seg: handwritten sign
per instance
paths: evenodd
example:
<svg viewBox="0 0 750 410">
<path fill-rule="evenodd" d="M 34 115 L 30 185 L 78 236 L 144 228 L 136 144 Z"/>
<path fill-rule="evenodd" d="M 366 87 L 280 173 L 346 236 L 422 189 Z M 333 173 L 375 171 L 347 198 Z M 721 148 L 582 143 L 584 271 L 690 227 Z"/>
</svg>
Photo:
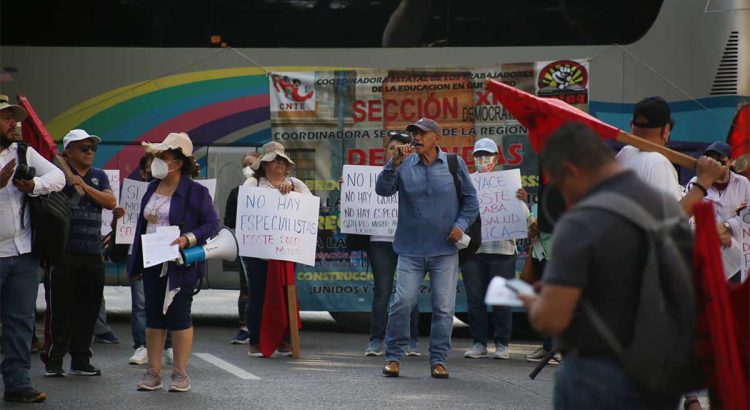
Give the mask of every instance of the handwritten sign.
<svg viewBox="0 0 750 410">
<path fill-rule="evenodd" d="M 215 193 L 216 189 L 217 181 L 216 179 L 204 179 L 200 180 L 196 180 L 194 181 L 204 186 L 208 189 L 208 190 L 213 202 L 215 199 Z"/>
<path fill-rule="evenodd" d="M 140 211 L 140 207 L 142 199 L 147 189 L 149 183 L 126 178 L 123 182 L 122 190 L 120 196 L 120 206 L 124 208 L 125 212 L 124 216 L 118 220 L 116 236 L 116 244 L 132 244 L 135 236 L 136 225 Z"/>
<path fill-rule="evenodd" d="M 320 197 L 293 192 L 283 195 L 275 189 L 241 186 L 238 194 L 236 237 L 239 244 L 239 254 L 243 256 L 296 262 L 311 266 L 315 265 Z"/>
<path fill-rule="evenodd" d="M 113 170 L 103 170 L 109 179 L 110 185 L 117 202 L 119 203 L 120 182 L 120 171 L 117 169 Z M 108 234 L 111 230 L 111 224 L 113 216 L 112 211 L 107 209 L 102 209 L 102 216 L 101 235 L 103 236 Z"/>
<path fill-rule="evenodd" d="M 367 235 L 394 236 L 397 224 L 398 214 L 398 194 L 388 197 L 379 196 L 375 192 L 375 187 L 378 175 L 383 167 L 345 165 L 343 169 L 343 180 L 341 198 L 341 232 Z"/>
<path fill-rule="evenodd" d="M 528 234 L 526 220 L 527 215 L 522 201 L 516 198 L 516 191 L 521 188 L 520 170 L 514 169 L 512 170 L 470 174 L 476 189 L 479 202 L 479 210 L 482 223 L 482 243 L 513 239 L 526 238 Z"/>
<path fill-rule="evenodd" d="M 740 214 L 741 226 L 740 224 L 741 232 L 740 236 L 742 256 L 742 267 L 740 276 L 743 282 L 750 273 L 750 208 L 745 208 Z"/>
</svg>

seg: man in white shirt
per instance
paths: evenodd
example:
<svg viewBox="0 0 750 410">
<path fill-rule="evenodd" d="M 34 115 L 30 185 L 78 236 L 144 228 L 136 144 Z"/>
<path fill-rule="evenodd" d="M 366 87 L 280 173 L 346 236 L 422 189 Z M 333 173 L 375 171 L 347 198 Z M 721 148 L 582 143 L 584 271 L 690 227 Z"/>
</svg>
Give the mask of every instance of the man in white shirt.
<svg viewBox="0 0 750 410">
<path fill-rule="evenodd" d="M 689 192 L 685 192 L 679 182 L 677 173 L 671 162 L 662 154 L 655 152 L 644 152 L 635 147 L 629 145 L 622 148 L 615 158 L 626 168 L 631 169 L 645 182 L 655 188 L 669 193 L 680 202 L 684 210 L 690 217 L 693 213 L 692 206 L 701 200 L 707 193 L 707 187 L 724 174 L 724 168 L 716 161 L 706 156 L 701 156 L 698 160 L 696 167 L 696 180 Z M 649 97 L 642 100 L 635 106 L 631 123 L 632 134 L 660 145 L 666 145 L 676 122 L 671 117 L 671 111 L 665 100 L 660 97 Z"/>
<path fill-rule="evenodd" d="M 732 156 L 730 145 L 723 142 L 714 142 L 705 150 L 704 154 L 718 161 L 724 168 L 724 175 L 707 188 L 708 193 L 704 200 L 713 203 L 719 235 L 722 245 L 722 259 L 726 278 L 731 281 L 739 283 L 741 278 L 740 272 L 742 261 L 742 252 L 740 248 L 742 229 L 742 222 L 737 210 L 744 205 L 750 204 L 750 181 L 746 178 L 730 171 L 728 163 Z M 695 176 L 687 185 L 687 189 L 691 189 L 696 180 Z"/>
<path fill-rule="evenodd" d="M 0 96 L 0 300 L 2 304 L 2 321 L 4 356 L 1 368 L 4 384 L 4 400 L 15 402 L 36 402 L 45 401 L 47 394 L 33 389 L 29 375 L 32 337 L 40 269 L 38 260 L 31 252 L 31 225 L 29 211 L 21 213 L 25 195 L 38 196 L 61 190 L 65 183 L 64 174 L 30 147 L 27 151 L 27 165 L 35 169 L 35 177 L 27 179 L 15 174 L 19 164 L 15 130 L 17 122 L 24 120 L 28 113 L 20 106 L 8 104 L 6 96 Z"/>
</svg>

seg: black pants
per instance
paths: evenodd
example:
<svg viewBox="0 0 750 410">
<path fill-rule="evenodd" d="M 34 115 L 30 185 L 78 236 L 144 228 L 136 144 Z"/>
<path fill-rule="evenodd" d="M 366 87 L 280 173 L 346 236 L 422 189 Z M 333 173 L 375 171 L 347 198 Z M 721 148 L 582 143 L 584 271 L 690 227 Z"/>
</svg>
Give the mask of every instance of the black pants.
<svg viewBox="0 0 750 410">
<path fill-rule="evenodd" d="M 65 354 L 70 353 L 72 366 L 76 367 L 88 364 L 91 356 L 90 346 L 93 334 L 93 330 L 98 314 L 102 298 L 104 281 L 104 264 L 101 254 L 91 254 L 65 253 L 53 268 L 45 284 L 48 288 L 51 339 L 47 354 L 47 366 L 53 368 L 61 367 Z"/>
</svg>

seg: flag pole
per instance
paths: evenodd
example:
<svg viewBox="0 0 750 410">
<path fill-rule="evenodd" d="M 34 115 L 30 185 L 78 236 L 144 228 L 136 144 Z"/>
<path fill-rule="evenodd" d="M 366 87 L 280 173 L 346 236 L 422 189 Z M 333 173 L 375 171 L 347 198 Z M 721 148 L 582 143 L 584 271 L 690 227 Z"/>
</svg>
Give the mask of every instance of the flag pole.
<svg viewBox="0 0 750 410">
<path fill-rule="evenodd" d="M 696 159 L 690 156 L 671 149 L 659 144 L 647 140 L 621 130 L 617 136 L 616 141 L 636 147 L 642 151 L 653 152 L 657 152 L 665 156 L 672 163 L 691 169 L 695 169 L 697 163 Z"/>
<path fill-rule="evenodd" d="M 287 285 L 286 284 L 287 302 L 287 307 L 289 319 L 290 340 L 292 348 L 292 357 L 299 360 L 300 356 L 299 324 L 298 322 L 297 311 L 296 288 L 296 284 L 292 283 Z"/>
</svg>

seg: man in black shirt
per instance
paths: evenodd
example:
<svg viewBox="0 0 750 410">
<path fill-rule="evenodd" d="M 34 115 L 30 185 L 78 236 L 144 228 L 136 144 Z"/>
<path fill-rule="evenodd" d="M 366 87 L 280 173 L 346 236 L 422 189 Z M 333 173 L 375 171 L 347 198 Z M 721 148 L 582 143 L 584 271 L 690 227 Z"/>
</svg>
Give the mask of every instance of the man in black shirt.
<svg viewBox="0 0 750 410">
<path fill-rule="evenodd" d="M 582 312 L 578 302 L 585 301 L 591 304 L 609 326 L 622 345 L 628 346 L 632 338 L 639 297 L 640 283 L 648 250 L 646 234 L 640 228 L 612 212 L 598 209 L 581 209 L 562 216 L 556 224 L 552 244 L 552 257 L 545 269 L 541 294 L 537 296 L 520 296 L 527 307 L 531 324 L 539 331 L 556 337 L 556 347 L 566 355 L 556 379 L 554 405 L 560 409 L 675 408 L 679 399 L 648 391 L 636 385 Z M 664 219 L 665 212 L 681 212 L 676 200 L 644 183 L 631 171 L 625 171 L 615 159 L 612 150 L 600 141 L 595 133 L 581 124 L 569 124 L 560 128 L 548 141 L 542 153 L 542 159 L 552 185 L 559 190 L 568 205 L 572 206 L 597 192 L 611 191 L 633 199 L 658 220 Z"/>
</svg>

